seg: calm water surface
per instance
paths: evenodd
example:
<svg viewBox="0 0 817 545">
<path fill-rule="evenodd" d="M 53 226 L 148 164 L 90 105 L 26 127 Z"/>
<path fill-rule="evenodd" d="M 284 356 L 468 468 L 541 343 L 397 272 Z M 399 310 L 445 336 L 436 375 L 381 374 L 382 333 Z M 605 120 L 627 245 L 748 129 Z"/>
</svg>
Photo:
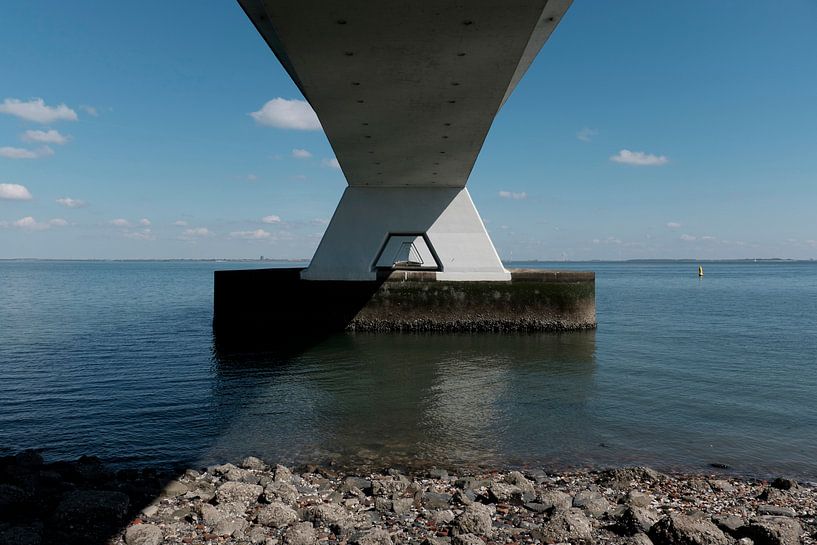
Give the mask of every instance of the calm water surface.
<svg viewBox="0 0 817 545">
<path fill-rule="evenodd" d="M 92 454 L 120 464 L 204 464 L 253 454 L 287 463 L 333 459 L 343 464 L 600 466 L 642 463 L 665 469 L 707 470 L 710 463 L 726 464 L 739 473 L 754 475 L 782 474 L 817 480 L 817 263 L 719 263 L 706 265 L 706 277 L 697 279 L 695 263 L 513 264 L 596 270 L 598 331 L 587 333 L 535 335 L 472 335 L 342 334 L 295 352 L 228 354 L 216 350 L 212 333 L 212 270 L 260 266 L 256 263 L 148 262 L 0 262 L 0 454 L 35 447 L 53 459 Z"/>
</svg>

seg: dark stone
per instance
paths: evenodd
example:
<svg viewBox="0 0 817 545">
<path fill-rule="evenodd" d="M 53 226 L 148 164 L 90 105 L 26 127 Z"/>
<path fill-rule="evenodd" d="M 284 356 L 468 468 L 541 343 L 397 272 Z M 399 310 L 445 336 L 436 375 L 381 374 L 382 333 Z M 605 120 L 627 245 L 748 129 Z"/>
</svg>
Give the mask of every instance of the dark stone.
<svg viewBox="0 0 817 545">
<path fill-rule="evenodd" d="M 386 530 L 380 529 L 372 529 L 364 533 L 359 534 L 350 540 L 350 545 L 392 545 L 393 543 L 389 534 Z"/>
<path fill-rule="evenodd" d="M 0 520 L 7 519 L 14 519 L 22 512 L 29 508 L 32 501 L 31 495 L 21 488 L 16 486 L 0 483 Z"/>
<path fill-rule="evenodd" d="M 671 513 L 653 525 L 648 535 L 655 545 L 729 545 L 730 541 L 724 533 L 708 519 L 703 516 L 694 516 L 677 513 Z"/>
<path fill-rule="evenodd" d="M 757 509 L 758 515 L 767 515 L 789 517 L 795 517 L 797 514 L 793 508 L 770 505 L 760 505 Z"/>
<path fill-rule="evenodd" d="M 766 516 L 762 516 L 751 520 L 750 523 L 740 528 L 738 533 L 742 537 L 748 537 L 754 541 L 755 545 L 799 545 L 801 541 L 801 536 L 804 530 L 797 520 L 788 517 Z"/>
<path fill-rule="evenodd" d="M 28 449 L 15 455 L 15 460 L 18 465 L 25 467 L 38 467 L 43 465 L 43 458 L 39 451 Z"/>
<path fill-rule="evenodd" d="M 125 533 L 124 540 L 127 545 L 159 545 L 163 538 L 161 529 L 157 526 L 150 524 L 140 524 L 129 527 Z"/>
<path fill-rule="evenodd" d="M 797 481 L 790 479 L 777 477 L 771 484 L 771 486 L 777 489 L 784 490 L 792 490 L 798 488 L 798 484 Z"/>
<path fill-rule="evenodd" d="M 41 525 L 31 526 L 13 526 L 5 527 L 0 524 L 0 545 L 40 545 L 42 537 L 42 529 Z"/>
<path fill-rule="evenodd" d="M 451 496 L 447 494 L 428 492 L 422 495 L 421 502 L 424 508 L 431 510 L 447 509 L 451 500 Z"/>
<path fill-rule="evenodd" d="M 712 518 L 713 522 L 723 531 L 735 537 L 739 537 L 738 534 L 739 529 L 745 524 L 745 520 L 740 517 L 733 515 L 725 515 L 723 516 L 716 516 Z"/>
<path fill-rule="evenodd" d="M 560 543 L 570 543 L 585 542 L 589 543 L 593 541 L 592 526 L 589 520 L 580 509 L 572 508 L 567 510 L 558 510 L 553 513 L 548 521 L 539 528 L 535 528 L 531 530 L 531 537 L 547 544 Z"/>
<path fill-rule="evenodd" d="M 648 534 L 653 525 L 660 520 L 661 517 L 658 512 L 653 510 L 635 506 L 628 506 L 619 516 L 617 520 L 617 526 L 620 531 L 626 535 L 635 535 L 639 533 Z"/>
<path fill-rule="evenodd" d="M 77 490 L 65 494 L 58 506 L 47 528 L 48 533 L 55 535 L 53 541 L 59 540 L 66 543 L 80 543 L 84 545 L 89 542 L 105 540 L 114 532 L 120 528 L 125 521 L 130 503 L 128 496 L 121 492 L 113 491 Z"/>
</svg>

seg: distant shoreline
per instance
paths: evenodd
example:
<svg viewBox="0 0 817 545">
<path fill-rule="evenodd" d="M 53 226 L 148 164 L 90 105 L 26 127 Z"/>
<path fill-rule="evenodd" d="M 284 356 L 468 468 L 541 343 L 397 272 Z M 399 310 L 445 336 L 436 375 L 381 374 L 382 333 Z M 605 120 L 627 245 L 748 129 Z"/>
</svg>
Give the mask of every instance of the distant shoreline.
<svg viewBox="0 0 817 545">
<path fill-rule="evenodd" d="M 0 258 L 0 262 L 181 262 L 270 263 L 308 263 L 312 260 L 308 258 L 267 258 L 263 259 L 251 258 L 124 258 L 120 259 L 108 258 L 26 258 Z M 505 264 L 532 263 L 564 263 L 569 264 L 598 263 L 631 263 L 635 264 L 666 263 L 816 263 L 817 259 L 766 258 L 720 259 L 704 259 L 679 258 L 675 259 L 639 259 L 605 260 L 598 259 L 582 260 L 549 260 L 545 259 L 513 260 L 501 260 Z"/>
</svg>

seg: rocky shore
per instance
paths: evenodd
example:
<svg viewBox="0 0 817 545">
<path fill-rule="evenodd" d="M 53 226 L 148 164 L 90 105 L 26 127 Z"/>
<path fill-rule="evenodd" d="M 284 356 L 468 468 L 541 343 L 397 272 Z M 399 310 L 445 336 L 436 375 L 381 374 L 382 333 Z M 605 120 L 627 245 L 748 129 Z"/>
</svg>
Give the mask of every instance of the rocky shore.
<svg viewBox="0 0 817 545">
<path fill-rule="evenodd" d="M 153 545 L 165 544 L 350 545 L 428 544 L 433 545 L 544 544 L 563 543 L 657 545 L 789 545 L 814 543 L 817 538 L 817 488 L 782 478 L 770 482 L 713 475 L 666 475 L 648 468 L 626 468 L 553 474 L 540 470 L 504 471 L 470 475 L 434 469 L 413 475 L 394 470 L 358 475 L 316 466 L 289 468 L 250 457 L 238 463 L 168 473 L 152 469 L 110 471 L 97 458 L 85 457 L 73 462 L 44 463 L 38 452 L 28 452 L 0 459 L 0 545 L 100 544 Z"/>
</svg>

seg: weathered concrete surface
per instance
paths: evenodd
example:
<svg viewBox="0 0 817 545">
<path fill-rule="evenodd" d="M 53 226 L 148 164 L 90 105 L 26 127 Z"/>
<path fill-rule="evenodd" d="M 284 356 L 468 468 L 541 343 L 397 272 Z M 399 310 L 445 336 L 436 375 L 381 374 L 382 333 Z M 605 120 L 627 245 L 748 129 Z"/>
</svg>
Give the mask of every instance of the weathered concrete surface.
<svg viewBox="0 0 817 545">
<path fill-rule="evenodd" d="M 593 272 L 529 270 L 511 270 L 512 281 L 439 281 L 435 272 L 394 271 L 372 282 L 312 281 L 299 279 L 300 269 L 258 269 L 254 270 L 216 271 L 215 276 L 214 328 L 217 335 L 227 336 L 243 334 L 274 338 L 284 333 L 312 334 L 325 331 L 353 330 L 358 331 L 561 331 L 595 328 L 595 278 Z"/>
</svg>

